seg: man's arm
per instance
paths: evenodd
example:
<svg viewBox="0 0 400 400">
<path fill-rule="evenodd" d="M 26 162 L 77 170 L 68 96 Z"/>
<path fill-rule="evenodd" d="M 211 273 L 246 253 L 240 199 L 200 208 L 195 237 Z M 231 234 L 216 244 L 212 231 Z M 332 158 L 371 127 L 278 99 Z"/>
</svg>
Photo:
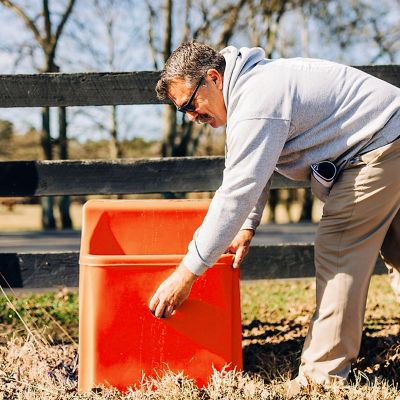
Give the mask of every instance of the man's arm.
<svg viewBox="0 0 400 400">
<path fill-rule="evenodd" d="M 250 244 L 253 237 L 257 228 L 260 223 L 265 205 L 268 199 L 269 191 L 271 180 L 269 180 L 262 193 L 257 203 L 250 213 L 246 220 L 233 240 L 226 250 L 226 251 L 235 255 L 233 264 L 233 268 L 239 268 L 242 262 L 247 255 L 250 249 Z"/>
<path fill-rule="evenodd" d="M 237 122 L 227 138 L 229 151 L 223 177 L 222 185 L 217 191 L 211 203 L 204 221 L 189 245 L 189 250 L 178 269 L 183 272 L 184 268 L 199 277 L 207 268 L 212 266 L 231 243 L 261 196 L 273 172 L 287 137 L 289 129 L 289 121 L 281 119 L 272 119 L 256 118 Z M 177 281 L 168 291 L 164 291 L 163 298 L 159 298 L 157 292 L 150 301 L 152 311 L 157 311 L 155 315 L 160 318 L 166 308 L 175 310 L 181 303 L 175 299 L 181 299 L 181 295 L 175 291 L 185 291 L 187 287 L 181 289 Z M 178 279 L 185 279 L 178 273 Z M 153 304 L 157 304 L 156 309 Z"/>
<path fill-rule="evenodd" d="M 262 192 L 257 202 L 257 203 L 251 211 L 249 215 L 244 223 L 241 228 L 241 230 L 250 229 L 255 232 L 257 228 L 260 223 L 264 209 L 268 199 L 271 182 L 271 178 L 265 187 Z"/>
<path fill-rule="evenodd" d="M 259 118 L 237 122 L 227 136 L 228 152 L 221 186 L 217 191 L 211 203 L 205 219 L 189 246 L 189 250 L 183 261 L 189 270 L 197 275 L 201 275 L 207 268 L 212 266 L 232 241 L 243 225 L 261 196 L 274 170 L 287 137 L 290 125 L 289 121 L 278 119 L 268 119 Z"/>
</svg>

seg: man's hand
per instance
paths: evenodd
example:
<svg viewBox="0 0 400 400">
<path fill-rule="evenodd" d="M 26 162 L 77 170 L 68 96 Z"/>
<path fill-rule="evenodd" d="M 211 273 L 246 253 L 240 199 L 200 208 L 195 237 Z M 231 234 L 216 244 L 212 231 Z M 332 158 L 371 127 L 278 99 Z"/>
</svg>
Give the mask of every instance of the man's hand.
<svg viewBox="0 0 400 400">
<path fill-rule="evenodd" d="M 149 307 L 153 314 L 158 318 L 166 318 L 172 315 L 175 310 L 186 300 L 190 293 L 191 288 L 194 282 L 199 277 L 190 271 L 189 271 L 182 262 L 178 267 L 159 287 L 150 300 Z"/>
<path fill-rule="evenodd" d="M 235 254 L 234 262 L 233 264 L 233 268 L 239 268 L 239 267 L 243 260 L 249 252 L 250 243 L 255 232 L 251 229 L 244 229 L 240 230 L 236 236 L 226 250 L 226 252 Z"/>
</svg>

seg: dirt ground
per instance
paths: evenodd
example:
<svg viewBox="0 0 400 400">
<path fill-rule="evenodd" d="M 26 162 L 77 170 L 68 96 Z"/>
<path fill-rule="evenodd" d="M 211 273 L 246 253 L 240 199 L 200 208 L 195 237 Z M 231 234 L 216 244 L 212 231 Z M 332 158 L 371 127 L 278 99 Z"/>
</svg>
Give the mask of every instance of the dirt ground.
<svg viewBox="0 0 400 400">
<path fill-rule="evenodd" d="M 267 291 L 258 283 L 242 284 L 243 342 L 244 369 L 256 373 L 264 377 L 267 381 L 275 380 L 278 376 L 295 377 L 300 361 L 301 351 L 314 309 L 315 282 L 314 278 L 297 280 L 289 280 L 282 284 L 285 290 L 283 295 L 282 286 L 275 286 L 269 281 L 260 284 L 269 286 Z M 374 276 L 371 281 L 371 285 L 368 297 L 360 354 L 353 366 L 350 379 L 353 383 L 360 380 L 364 382 L 385 381 L 397 384 L 400 380 L 400 317 L 398 313 L 400 306 L 396 301 L 387 276 Z"/>
<path fill-rule="evenodd" d="M 37 231 L 41 230 L 41 209 L 39 205 L 23 204 L 17 204 L 10 210 L 3 205 L 0 205 L 0 232 L 27 231 Z M 81 229 L 82 210 L 82 206 L 74 202 L 71 206 L 71 217 L 74 229 Z M 55 208 L 55 216 L 58 220 L 58 210 Z"/>
</svg>

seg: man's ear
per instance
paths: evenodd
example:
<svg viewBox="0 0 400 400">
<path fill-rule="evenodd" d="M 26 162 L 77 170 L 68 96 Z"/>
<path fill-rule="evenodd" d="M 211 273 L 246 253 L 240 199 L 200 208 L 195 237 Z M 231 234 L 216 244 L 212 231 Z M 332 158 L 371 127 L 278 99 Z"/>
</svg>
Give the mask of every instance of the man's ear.
<svg viewBox="0 0 400 400">
<path fill-rule="evenodd" d="M 207 72 L 207 77 L 216 85 L 219 90 L 222 90 L 223 86 L 223 75 L 222 75 L 215 69 L 209 69 Z"/>
</svg>

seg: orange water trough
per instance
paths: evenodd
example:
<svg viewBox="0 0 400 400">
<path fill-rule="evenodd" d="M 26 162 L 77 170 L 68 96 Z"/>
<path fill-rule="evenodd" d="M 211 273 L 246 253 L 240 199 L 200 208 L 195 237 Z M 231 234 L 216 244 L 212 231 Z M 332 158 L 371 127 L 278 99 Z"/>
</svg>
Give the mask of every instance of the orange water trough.
<svg viewBox="0 0 400 400">
<path fill-rule="evenodd" d="M 79 391 L 87 391 L 97 385 L 113 386 L 121 390 L 138 385 L 144 376 L 156 376 L 167 370 L 178 372 L 183 371 L 186 376 L 195 380 L 200 387 L 206 385 L 214 368 L 220 370 L 227 365 L 232 368 L 242 369 L 241 327 L 239 281 L 239 270 L 232 269 L 232 255 L 223 255 L 214 266 L 195 282 L 189 297 L 173 316 L 167 319 L 156 319 L 148 309 L 149 300 L 159 285 L 176 267 L 186 253 L 189 242 L 206 214 L 209 204 L 209 200 L 91 200 L 84 205 L 80 263 L 79 302 Z"/>
</svg>

